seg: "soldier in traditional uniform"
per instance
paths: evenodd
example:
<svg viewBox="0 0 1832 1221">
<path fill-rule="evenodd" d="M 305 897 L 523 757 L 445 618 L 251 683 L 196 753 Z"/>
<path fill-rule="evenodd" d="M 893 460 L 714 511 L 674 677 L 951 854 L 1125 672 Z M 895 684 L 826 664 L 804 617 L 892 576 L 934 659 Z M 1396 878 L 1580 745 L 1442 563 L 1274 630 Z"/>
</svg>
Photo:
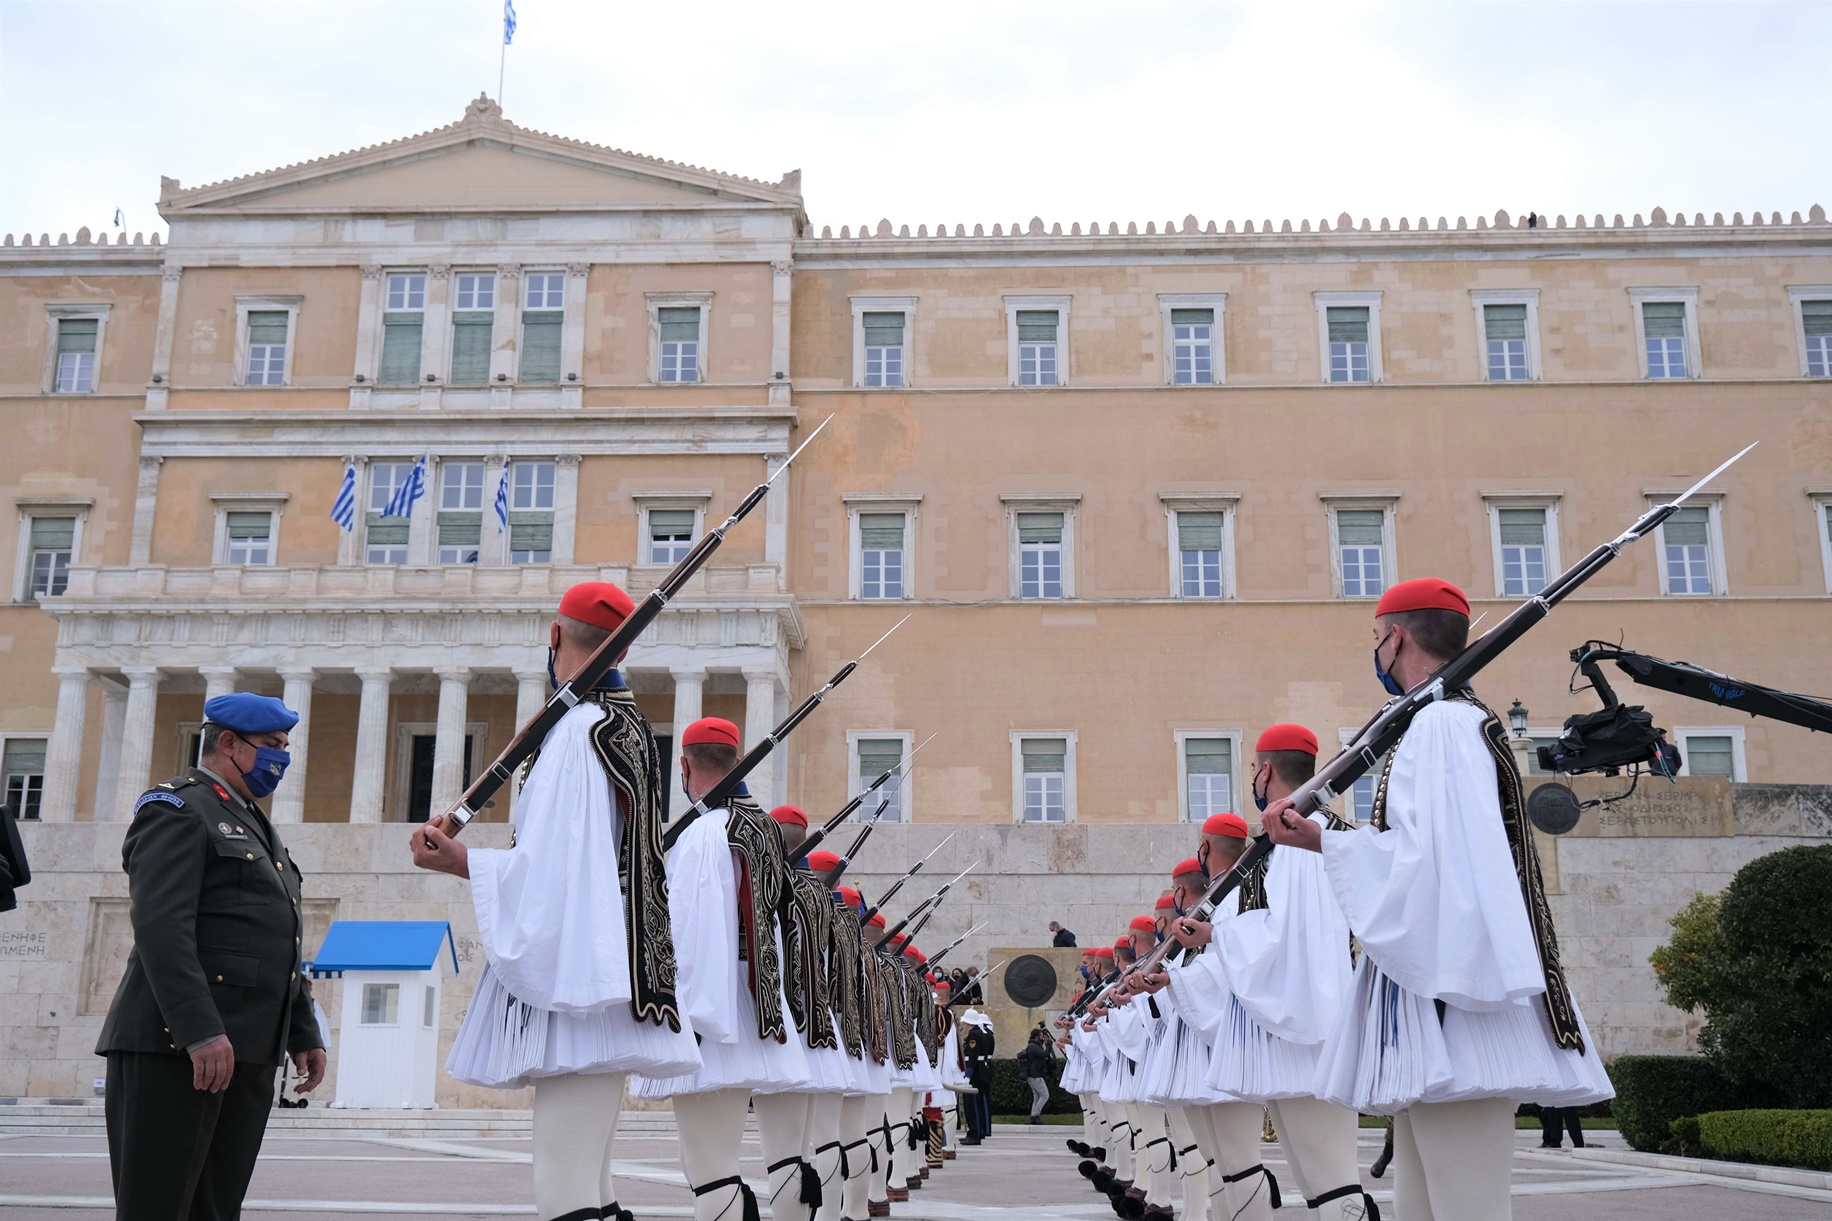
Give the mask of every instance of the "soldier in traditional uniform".
<svg viewBox="0 0 1832 1221">
<path fill-rule="evenodd" d="M 324 1076 L 326 1056 L 302 977 L 301 877 L 275 828 L 256 802 L 279 784 L 288 763 L 288 734 L 299 718 L 277 699 L 236 692 L 205 701 L 200 764 L 140 795 L 123 844 L 134 944 L 95 1051 L 107 1059 L 104 1109 L 119 1221 L 237 1218 L 273 1105 L 276 1068 L 290 1054 L 300 1077 L 297 1093 L 311 1092 Z"/>
</svg>

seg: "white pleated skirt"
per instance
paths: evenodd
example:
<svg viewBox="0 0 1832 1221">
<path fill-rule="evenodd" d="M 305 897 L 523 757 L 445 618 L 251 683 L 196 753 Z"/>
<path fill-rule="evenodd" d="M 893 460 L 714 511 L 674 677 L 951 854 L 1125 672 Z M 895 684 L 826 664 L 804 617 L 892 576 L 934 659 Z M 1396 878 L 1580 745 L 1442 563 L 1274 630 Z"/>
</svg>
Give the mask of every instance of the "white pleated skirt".
<svg viewBox="0 0 1832 1221">
<path fill-rule="evenodd" d="M 487 963 L 445 1063 L 448 1073 L 457 1080 L 489 1088 L 518 1088 L 537 1078 L 576 1073 L 624 1072 L 667 1075 L 694 1072 L 702 1062 L 690 1028 L 678 1032 L 634 1019 L 627 1002 L 617 1002 L 590 1013 L 563 1013 L 526 1007 L 513 998 Z"/>
<path fill-rule="evenodd" d="M 802 1038 L 789 1022 L 786 1041 L 757 1038 L 757 1010 L 747 984 L 738 988 L 732 1024 L 738 1035 L 733 1043 L 721 1043 L 708 1040 L 698 1046 L 702 1064 L 697 1071 L 676 1075 L 642 1074 L 632 1079 L 629 1086 L 632 1096 L 653 1099 L 739 1088 L 756 1093 L 806 1092 L 809 1088 L 810 1068 Z"/>
<path fill-rule="evenodd" d="M 809 1073 L 808 1084 L 799 1092 L 846 1095 L 859 1093 L 852 1070 L 853 1061 L 840 1048 L 823 1048 L 807 1047 L 803 1039 Z M 832 1019 L 830 1014 L 816 1015 L 815 1021 L 825 1019 L 831 1031 Z M 791 1032 L 799 1041 L 803 1038 L 799 1032 Z"/>
<path fill-rule="evenodd" d="M 875 1062 L 868 1049 L 862 1059 L 848 1061 L 854 1075 L 855 1089 L 859 1095 L 868 1097 L 887 1095 L 892 1087 L 891 1082 L 892 1070 L 889 1060 L 883 1063 Z"/>
<path fill-rule="evenodd" d="M 1059 1083 L 1063 1090 L 1073 1093 L 1088 1092 L 1089 1088 L 1085 1082 L 1089 1057 L 1072 1042 L 1065 1055 L 1065 1067 Z"/>
<path fill-rule="evenodd" d="M 1582 1014 L 1576 1015 L 1586 1050 L 1581 1053 L 1559 1049 L 1541 1000 L 1535 996 L 1493 1011 L 1473 1011 L 1447 1006 L 1441 1023 L 1434 1002 L 1401 988 L 1364 957 L 1357 969 L 1356 988 L 1335 1029 L 1322 1046 L 1315 1093 L 1324 1100 L 1375 1114 L 1394 1114 L 1418 1102 L 1433 1103 L 1499 1097 L 1551 1106 L 1581 1106 L 1615 1096 Z"/>
<path fill-rule="evenodd" d="M 1230 997 L 1210 1066 L 1207 1084 L 1229 1098 L 1257 1102 L 1314 1096 L 1321 1044 L 1299 1044 L 1270 1035 L 1252 1019 L 1236 998 Z"/>
<path fill-rule="evenodd" d="M 1210 1105 L 1238 1100 L 1208 1083 L 1213 1050 L 1199 1031 L 1188 1023 L 1179 1020 L 1176 1024 L 1173 1055 L 1170 1072 L 1164 1083 L 1160 1094 L 1149 1098 L 1153 1104 L 1169 1107 Z"/>
</svg>

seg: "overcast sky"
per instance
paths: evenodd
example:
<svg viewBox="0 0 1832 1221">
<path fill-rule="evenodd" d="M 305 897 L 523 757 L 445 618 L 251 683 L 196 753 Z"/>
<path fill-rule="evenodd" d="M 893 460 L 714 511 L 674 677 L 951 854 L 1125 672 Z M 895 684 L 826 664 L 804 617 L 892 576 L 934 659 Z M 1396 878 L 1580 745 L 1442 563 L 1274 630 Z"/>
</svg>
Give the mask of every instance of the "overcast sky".
<svg viewBox="0 0 1832 1221">
<path fill-rule="evenodd" d="M 519 28 L 508 52 L 505 115 L 525 127 L 768 180 L 801 167 L 809 217 L 819 224 L 1059 221 L 1322 218 L 1517 213 L 1797 210 L 1832 202 L 1832 3 L 1263 3 L 1137 0 L 856 4 L 517 0 Z M 0 0 L 0 232 L 100 230 L 122 208 L 128 231 L 162 229 L 155 207 L 161 173 L 193 186 L 408 135 L 455 121 L 479 91 L 497 92 L 501 0 L 340 0 L 336 3 Z"/>
</svg>

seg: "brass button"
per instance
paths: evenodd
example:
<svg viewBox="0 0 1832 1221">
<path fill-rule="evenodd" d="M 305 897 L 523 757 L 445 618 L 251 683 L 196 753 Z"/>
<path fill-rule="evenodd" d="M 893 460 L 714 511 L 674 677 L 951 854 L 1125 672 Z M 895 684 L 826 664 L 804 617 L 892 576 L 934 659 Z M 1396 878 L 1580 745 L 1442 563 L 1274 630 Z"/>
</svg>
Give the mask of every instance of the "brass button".
<svg viewBox="0 0 1832 1221">
<path fill-rule="evenodd" d="M 298 945 L 300 944 L 300 938 L 296 936 L 295 939 L 295 944 Z"/>
<path fill-rule="evenodd" d="M 276 862 L 276 868 L 283 871 L 285 867 L 284 862 Z"/>
<path fill-rule="evenodd" d="M 216 982 L 224 982 L 224 977 L 220 974 L 216 976 Z"/>
<path fill-rule="evenodd" d="M 291 973 L 290 978 L 296 981 L 297 975 L 297 971 Z"/>
<path fill-rule="evenodd" d="M 251 860 L 254 859 L 254 854 L 250 852 L 246 854 L 247 859 Z"/>
</svg>

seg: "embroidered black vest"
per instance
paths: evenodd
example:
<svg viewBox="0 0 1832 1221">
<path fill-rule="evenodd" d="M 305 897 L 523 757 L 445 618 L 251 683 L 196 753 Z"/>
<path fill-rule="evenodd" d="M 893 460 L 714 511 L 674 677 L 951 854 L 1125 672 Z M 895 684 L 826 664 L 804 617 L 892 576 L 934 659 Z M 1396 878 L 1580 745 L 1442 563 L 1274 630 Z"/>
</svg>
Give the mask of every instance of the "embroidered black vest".
<svg viewBox="0 0 1832 1221">
<path fill-rule="evenodd" d="M 867 992 L 863 966 L 863 942 L 855 908 L 830 894 L 833 910 L 833 952 L 829 991 L 832 1011 L 838 1023 L 843 1047 L 850 1057 L 862 1060 L 867 1052 L 865 1044 Z"/>
<path fill-rule="evenodd" d="M 1504 826 L 1531 929 L 1542 966 L 1545 988 L 1543 1002 L 1559 1048 L 1583 1053 L 1584 1045 L 1566 977 L 1561 964 L 1555 931 L 1529 823 L 1525 815 L 1523 786 L 1500 718 L 1467 688 L 1446 697 L 1472 705 L 1486 714 L 1479 730 L 1496 766 L 1499 802 Z M 1386 811 L 1390 776 L 1403 734 L 1391 751 L 1377 787 L 1373 805 L 1372 822 L 1379 831 L 1387 831 Z"/>
<path fill-rule="evenodd" d="M 734 797 L 727 804 L 726 834 L 729 846 L 740 856 L 741 870 L 738 880 L 739 961 L 749 963 L 748 980 L 758 1017 L 758 1037 L 786 1042 L 786 1025 L 782 1002 L 785 991 L 800 989 L 799 971 L 794 966 L 794 955 L 787 966 L 792 975 L 786 988 L 784 978 L 785 965 L 779 961 L 776 944 L 777 922 L 784 903 L 788 871 L 779 828 L 750 798 Z"/>
<path fill-rule="evenodd" d="M 785 949 L 795 961 L 800 986 L 789 997 L 791 1015 L 811 1048 L 836 1049 L 839 1045 L 831 1021 L 825 1019 L 832 1008 L 835 983 L 833 972 L 836 914 L 830 893 L 810 871 L 791 867 L 786 892 Z"/>
</svg>

